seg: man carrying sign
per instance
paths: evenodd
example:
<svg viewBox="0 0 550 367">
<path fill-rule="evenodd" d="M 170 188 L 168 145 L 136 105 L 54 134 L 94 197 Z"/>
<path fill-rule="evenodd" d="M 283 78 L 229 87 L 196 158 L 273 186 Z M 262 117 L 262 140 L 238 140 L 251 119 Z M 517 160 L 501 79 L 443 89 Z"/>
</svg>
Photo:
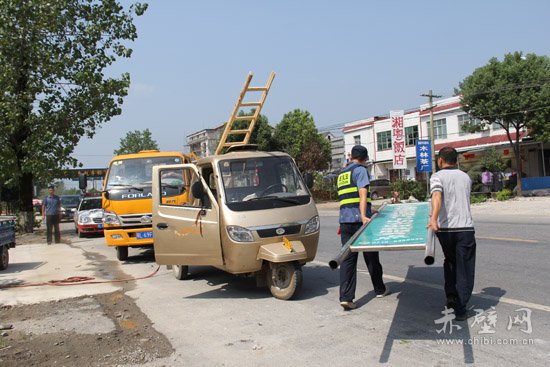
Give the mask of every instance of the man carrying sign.
<svg viewBox="0 0 550 367">
<path fill-rule="evenodd" d="M 432 210 L 428 225 L 437 235 L 445 257 L 444 262 L 445 291 L 447 299 L 447 307 L 454 309 L 456 321 L 463 321 L 473 315 L 467 311 L 466 306 L 471 296 L 473 290 L 475 270 L 476 245 L 474 228 L 470 210 L 471 180 L 467 174 L 457 168 L 457 151 L 451 147 L 444 147 L 439 151 L 437 163 L 441 170 L 433 174 L 430 181 Z"/>
<path fill-rule="evenodd" d="M 369 193 L 369 184 L 368 171 L 364 165 L 368 159 L 368 151 L 364 146 L 356 145 L 351 149 L 351 163 L 339 174 L 337 183 L 340 206 L 340 213 L 339 217 L 341 240 L 342 246 L 365 224 L 369 222 L 371 214 L 368 209 Z M 355 297 L 358 252 L 351 252 L 342 262 L 340 266 L 340 303 L 344 310 L 356 309 L 356 305 L 353 301 Z M 378 252 L 362 252 L 367 265 L 377 298 L 383 297 L 389 293 L 382 279 L 383 271 Z"/>
</svg>

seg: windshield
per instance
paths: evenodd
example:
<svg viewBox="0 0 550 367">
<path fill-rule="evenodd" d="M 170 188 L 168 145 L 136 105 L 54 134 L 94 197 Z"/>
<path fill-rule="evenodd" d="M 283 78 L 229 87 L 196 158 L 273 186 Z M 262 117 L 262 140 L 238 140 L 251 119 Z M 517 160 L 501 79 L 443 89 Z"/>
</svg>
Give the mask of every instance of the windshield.
<svg viewBox="0 0 550 367">
<path fill-rule="evenodd" d="M 80 196 L 61 196 L 60 198 L 62 206 L 73 207 L 77 207 L 80 201 Z"/>
<path fill-rule="evenodd" d="M 102 208 L 102 199 L 100 198 L 94 198 L 92 199 L 84 199 L 80 205 L 79 211 L 80 210 L 81 211 L 85 210 L 100 209 Z"/>
<path fill-rule="evenodd" d="M 260 209 L 264 207 L 273 207 L 273 200 L 284 204 L 281 206 L 304 204 L 309 202 L 309 193 L 294 163 L 290 157 L 267 157 L 220 161 L 219 165 L 227 204 L 236 211 L 239 207 L 243 210 Z M 271 203 L 267 205 L 258 204 L 246 205 L 253 203 L 258 203 L 262 201 Z"/>
<path fill-rule="evenodd" d="M 113 161 L 110 166 L 106 186 L 107 189 L 130 187 L 142 188 L 151 186 L 152 167 L 158 165 L 181 164 L 183 160 L 179 157 L 143 157 L 145 158 L 140 158 L 120 160 Z"/>
</svg>

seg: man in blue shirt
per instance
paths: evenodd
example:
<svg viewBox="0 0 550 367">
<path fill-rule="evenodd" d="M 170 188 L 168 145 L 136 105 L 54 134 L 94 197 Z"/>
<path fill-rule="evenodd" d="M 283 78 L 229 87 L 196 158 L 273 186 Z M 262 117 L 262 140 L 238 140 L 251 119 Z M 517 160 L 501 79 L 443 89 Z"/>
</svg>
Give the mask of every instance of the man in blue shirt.
<svg viewBox="0 0 550 367">
<path fill-rule="evenodd" d="M 339 174 L 337 183 L 340 206 L 340 213 L 339 217 L 341 241 L 343 245 L 365 224 L 370 221 L 371 212 L 369 206 L 370 197 L 368 172 L 365 166 L 368 156 L 368 151 L 364 146 L 356 145 L 351 149 L 351 163 Z M 350 310 L 357 307 L 354 301 L 355 295 L 358 252 L 351 252 L 347 258 L 340 264 L 340 303 L 344 310 Z M 383 271 L 378 252 L 362 252 L 378 299 L 390 293 L 382 279 Z"/>
<path fill-rule="evenodd" d="M 49 195 L 44 199 L 42 205 L 42 219 L 46 221 L 47 244 L 51 246 L 52 238 L 52 227 L 54 232 L 55 243 L 60 243 L 60 232 L 59 228 L 61 203 L 59 196 L 55 195 L 55 189 L 53 185 L 49 185 L 48 190 Z"/>
</svg>

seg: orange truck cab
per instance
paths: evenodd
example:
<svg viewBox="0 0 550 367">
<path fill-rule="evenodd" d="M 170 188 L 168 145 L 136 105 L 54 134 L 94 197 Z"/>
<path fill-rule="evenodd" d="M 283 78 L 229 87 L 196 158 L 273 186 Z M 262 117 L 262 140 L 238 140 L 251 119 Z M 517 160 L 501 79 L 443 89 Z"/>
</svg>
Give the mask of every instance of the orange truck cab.
<svg viewBox="0 0 550 367">
<path fill-rule="evenodd" d="M 108 246 L 115 246 L 117 253 L 117 258 L 121 261 L 128 259 L 128 247 L 153 247 L 152 212 L 152 166 L 190 163 L 189 157 L 180 152 L 161 152 L 157 150 L 146 150 L 134 154 L 116 155 L 109 163 L 103 186 L 102 199 L 104 230 L 105 239 Z M 188 200 L 189 185 L 188 178 L 181 176 L 180 171 L 165 172 L 162 181 L 162 202 L 176 205 L 182 204 Z"/>
</svg>

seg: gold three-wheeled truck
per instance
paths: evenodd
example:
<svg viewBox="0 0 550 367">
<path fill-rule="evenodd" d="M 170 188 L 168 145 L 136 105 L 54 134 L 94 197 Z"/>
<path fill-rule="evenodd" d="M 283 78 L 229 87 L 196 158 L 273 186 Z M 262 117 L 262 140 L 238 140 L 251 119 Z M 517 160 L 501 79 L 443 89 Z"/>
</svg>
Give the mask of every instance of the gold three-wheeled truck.
<svg viewBox="0 0 550 367">
<path fill-rule="evenodd" d="M 158 264 L 171 265 L 177 279 L 185 279 L 189 274 L 189 265 L 211 265 L 232 274 L 256 276 L 258 283 L 268 285 L 273 296 L 280 299 L 290 299 L 296 294 L 302 283 L 302 265 L 313 260 L 317 250 L 320 224 L 317 210 L 309 190 L 313 182 L 311 175 L 301 175 L 293 160 L 288 154 L 280 152 L 260 152 L 249 146 L 241 146 L 239 150 L 200 159 L 192 164 L 154 166 L 153 171 L 153 224 L 155 257 Z M 184 204 L 162 199 L 166 190 L 188 191 L 188 199 Z"/>
</svg>

